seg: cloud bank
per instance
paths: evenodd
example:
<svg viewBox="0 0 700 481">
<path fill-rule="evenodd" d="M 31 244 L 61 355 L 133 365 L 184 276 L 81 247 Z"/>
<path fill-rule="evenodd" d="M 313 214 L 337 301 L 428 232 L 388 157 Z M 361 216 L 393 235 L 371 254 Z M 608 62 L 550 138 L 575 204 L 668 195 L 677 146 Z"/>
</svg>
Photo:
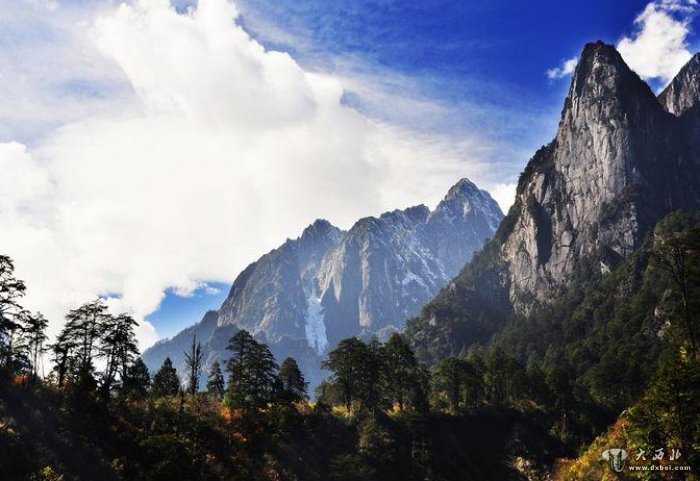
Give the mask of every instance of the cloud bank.
<svg viewBox="0 0 700 481">
<path fill-rule="evenodd" d="M 29 72 L 32 79 L 47 75 L 50 81 L 28 91 L 28 102 L 42 112 L 56 98 L 64 100 L 58 114 L 42 125 L 52 127 L 38 135 L 26 132 L 27 143 L 7 142 L 0 144 L 0 226 L 0 251 L 15 258 L 18 276 L 29 283 L 28 307 L 44 311 L 51 319 L 51 333 L 57 332 L 67 309 L 99 295 L 108 295 L 114 311 L 125 310 L 141 319 L 157 309 L 167 288 L 186 296 L 207 281 L 229 281 L 248 263 L 321 216 L 345 228 L 362 216 L 422 202 L 434 203 L 458 177 L 484 178 L 488 164 L 479 157 L 490 147 L 469 138 L 455 144 L 451 139 L 423 135 L 367 118 L 343 103 L 343 84 L 336 78 L 303 70 L 287 53 L 266 50 L 236 24 L 236 8 L 224 0 L 200 0 L 197 8 L 179 14 L 167 0 L 138 0 L 75 17 L 73 10 L 49 3 L 45 21 L 65 38 L 66 48 L 56 47 L 60 78 L 52 77 L 52 70 Z M 143 348 L 159 337 L 145 320 L 138 329 Z M 41 93 L 64 85 L 66 95 L 45 97 Z M 44 58 L 26 45 L 28 57 Z"/>
</svg>

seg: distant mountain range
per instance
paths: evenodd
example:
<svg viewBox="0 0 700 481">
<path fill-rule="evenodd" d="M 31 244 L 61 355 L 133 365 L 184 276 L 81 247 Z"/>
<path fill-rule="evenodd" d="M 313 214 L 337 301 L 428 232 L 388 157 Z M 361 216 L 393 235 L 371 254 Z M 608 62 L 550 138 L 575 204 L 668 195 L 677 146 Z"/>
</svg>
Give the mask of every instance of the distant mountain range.
<svg viewBox="0 0 700 481">
<path fill-rule="evenodd" d="M 352 336 L 386 338 L 393 332 L 404 330 L 406 319 L 416 316 L 424 305 L 447 284 L 495 232 L 503 216 L 496 202 L 485 192 L 465 178 L 452 187 L 433 212 L 423 205 L 360 219 L 349 231 L 345 232 L 324 220 L 318 220 L 306 228 L 298 239 L 289 240 L 251 264 L 235 279 L 228 297 L 219 310 L 206 313 L 200 322 L 182 331 L 172 338 L 158 343 L 144 352 L 143 357 L 150 371 L 157 370 L 167 355 L 182 372 L 185 351 L 195 335 L 203 342 L 206 366 L 227 357 L 226 346 L 229 338 L 239 329 L 245 329 L 268 344 L 279 361 L 288 356 L 296 358 L 313 387 L 324 377 L 320 369 L 320 359 L 341 339 Z"/>
</svg>

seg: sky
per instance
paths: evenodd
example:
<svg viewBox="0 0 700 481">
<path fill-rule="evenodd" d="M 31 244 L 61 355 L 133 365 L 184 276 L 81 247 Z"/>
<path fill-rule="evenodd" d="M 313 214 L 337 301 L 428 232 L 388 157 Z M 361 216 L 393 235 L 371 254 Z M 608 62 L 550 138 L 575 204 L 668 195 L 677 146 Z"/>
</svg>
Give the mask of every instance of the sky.
<svg viewBox="0 0 700 481">
<path fill-rule="evenodd" d="M 139 320 L 138 337 L 143 348 L 199 320 L 206 310 L 220 306 L 234 278 L 246 265 L 321 217 L 345 229 L 359 218 L 422 203 L 433 207 L 456 181 L 466 176 L 491 193 L 505 211 L 512 202 L 517 178 L 533 151 L 553 138 L 579 52 L 586 42 L 601 39 L 616 46 L 629 65 L 657 91 L 664 87 L 697 49 L 697 6 L 694 0 L 621 1 L 523 1 L 273 0 L 0 0 L 0 251 L 16 260 L 17 275 L 29 284 L 25 307 L 42 311 L 50 320 L 50 334 L 59 332 L 68 309 L 99 296 L 106 296 L 113 312 L 129 312 Z"/>
</svg>

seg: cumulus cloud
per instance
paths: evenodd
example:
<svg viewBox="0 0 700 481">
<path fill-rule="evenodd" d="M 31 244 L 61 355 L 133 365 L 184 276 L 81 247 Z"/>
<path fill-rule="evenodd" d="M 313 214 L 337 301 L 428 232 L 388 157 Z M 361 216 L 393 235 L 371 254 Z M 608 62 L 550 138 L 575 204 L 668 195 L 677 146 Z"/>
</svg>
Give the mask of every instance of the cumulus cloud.
<svg viewBox="0 0 700 481">
<path fill-rule="evenodd" d="M 85 101 L 91 108 L 53 120 L 60 124 L 25 145 L 11 141 L 0 145 L 0 226 L 0 251 L 15 258 L 19 274 L 30 286 L 27 305 L 52 317 L 51 331 L 55 334 L 67 309 L 101 294 L 108 297 L 113 311 L 128 311 L 141 319 L 158 308 L 167 288 L 186 296 L 210 281 L 229 282 L 245 265 L 321 216 L 345 228 L 360 217 L 423 202 L 434 204 L 454 181 L 465 174 L 479 182 L 489 166 L 479 157 L 488 147 L 468 138 L 455 144 L 450 139 L 424 135 L 369 119 L 343 104 L 343 84 L 336 78 L 303 70 L 287 53 L 266 50 L 235 23 L 237 12 L 226 0 L 200 0 L 197 8 L 178 12 L 165 0 L 136 0 L 132 3 L 93 12 L 97 17 L 71 23 L 61 4 L 55 10 L 70 44 L 82 46 L 74 55 L 63 49 L 60 82 L 70 81 L 68 65 L 89 63 L 77 70 L 90 86 L 95 79 L 110 87 L 93 94 Z M 138 329 L 143 348 L 159 337 L 145 320 Z M 38 111 L 47 108 L 46 97 L 34 95 Z"/>
<path fill-rule="evenodd" d="M 691 32 L 691 22 L 696 13 L 698 3 L 694 0 L 660 0 L 649 3 L 641 13 L 634 19 L 635 29 L 632 35 L 623 37 L 617 44 L 617 49 L 631 68 L 645 79 L 657 79 L 665 85 L 669 83 L 687 61 L 691 58 L 692 54 L 689 49 L 688 38 Z"/>
<path fill-rule="evenodd" d="M 571 75 L 575 70 L 578 61 L 578 57 L 573 57 L 562 62 L 561 66 L 550 69 L 546 71 L 546 75 L 548 78 L 553 80 L 567 77 Z"/>
</svg>

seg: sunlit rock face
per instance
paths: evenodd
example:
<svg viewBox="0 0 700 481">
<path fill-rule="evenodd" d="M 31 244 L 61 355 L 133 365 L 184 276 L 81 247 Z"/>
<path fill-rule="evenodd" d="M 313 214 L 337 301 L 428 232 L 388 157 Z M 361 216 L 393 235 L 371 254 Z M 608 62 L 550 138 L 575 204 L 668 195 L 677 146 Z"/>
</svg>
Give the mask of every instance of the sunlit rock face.
<svg viewBox="0 0 700 481">
<path fill-rule="evenodd" d="M 421 357 L 432 362 L 467 351 L 472 345 L 485 343 L 515 315 L 526 315 L 534 309 L 555 299 L 585 263 L 606 272 L 639 247 L 658 221 L 676 209 L 700 209 L 700 59 L 696 55 L 659 97 L 628 67 L 614 47 L 598 41 L 585 46 L 572 79 L 555 139 L 535 153 L 520 177 L 515 202 L 490 243 L 435 299 L 426 305 L 420 315 L 409 323 L 407 334 Z"/>
<path fill-rule="evenodd" d="M 594 252 L 602 254 L 602 264 L 613 263 L 636 249 L 656 222 L 668 212 L 681 208 L 695 208 L 698 204 L 698 144 L 686 135 L 686 118 L 673 115 L 689 108 L 690 98 L 697 99 L 698 71 L 695 57 L 673 83 L 676 95 L 669 94 L 660 102 L 645 83 L 629 69 L 614 48 L 599 42 L 586 46 L 573 78 L 556 137 L 552 143 L 537 153 L 528 166 L 518 191 L 517 200 L 522 207 L 514 229 L 501 249 L 510 266 L 510 296 L 516 309 L 526 309 L 531 300 L 545 301 L 554 286 L 564 283 L 580 259 Z M 687 76 L 695 71 L 694 80 Z"/>
</svg>

